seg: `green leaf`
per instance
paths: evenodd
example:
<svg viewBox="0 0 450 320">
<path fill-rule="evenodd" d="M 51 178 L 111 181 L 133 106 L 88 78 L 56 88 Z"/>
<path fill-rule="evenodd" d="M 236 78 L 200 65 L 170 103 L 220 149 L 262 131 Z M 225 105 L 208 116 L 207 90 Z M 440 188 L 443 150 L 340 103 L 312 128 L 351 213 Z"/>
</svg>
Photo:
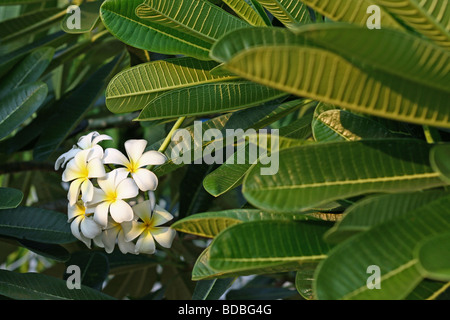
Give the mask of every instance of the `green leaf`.
<svg viewBox="0 0 450 320">
<path fill-rule="evenodd" d="M 105 26 L 116 38 L 133 47 L 150 51 L 167 54 L 181 54 L 193 57 L 202 60 L 210 60 L 208 55 L 211 44 L 208 42 L 179 30 L 174 29 L 150 20 L 140 18 L 136 15 L 135 11 L 138 6 L 142 4 L 142 0 L 131 0 L 127 1 L 115 0 L 105 0 L 100 9 L 100 16 Z"/>
<path fill-rule="evenodd" d="M 98 252 L 92 251 L 94 252 L 77 252 L 72 254 L 70 258 L 66 263 L 66 267 L 71 265 L 75 265 L 79 267 L 81 272 L 80 276 L 81 284 L 90 287 L 94 289 L 101 290 L 104 283 L 107 277 L 109 272 L 109 268 L 108 259 L 104 253 Z M 66 273 L 65 272 L 64 279 L 66 279 L 71 275 Z"/>
<path fill-rule="evenodd" d="M 450 282 L 443 282 L 424 279 L 406 298 L 406 300 L 448 300 L 450 292 L 449 288 L 450 286 Z"/>
<path fill-rule="evenodd" d="M 65 32 L 74 34 L 91 32 L 99 20 L 99 9 L 103 2 L 99 0 L 100 1 L 84 2 L 78 7 L 80 11 L 80 18 L 79 16 L 80 24 L 80 29 L 68 27 L 68 21 L 74 13 L 68 13 L 61 22 L 61 27 Z"/>
<path fill-rule="evenodd" d="M 113 298 L 91 288 L 81 285 L 81 289 L 72 290 L 67 287 L 66 281 L 42 274 L 36 273 L 18 273 L 4 270 L 0 270 L 0 294 L 13 299 L 24 300 L 111 300 Z"/>
<path fill-rule="evenodd" d="M 46 159 L 52 155 L 76 126 L 91 106 L 93 106 L 111 78 L 115 71 L 120 65 L 122 55 L 112 61 L 101 67 L 90 77 L 83 83 L 58 102 L 54 112 L 48 120 L 48 123 L 52 123 L 50 128 L 42 132 L 33 151 L 34 160 L 41 160 Z"/>
<path fill-rule="evenodd" d="M 48 89 L 46 84 L 41 82 L 35 82 L 37 83 L 26 84 L 19 87 L 12 91 L 3 98 L 1 99 L 0 106 L 0 139 L 5 137 L 17 128 L 33 114 L 40 107 L 47 95 Z"/>
<path fill-rule="evenodd" d="M 19 240 L 19 244 L 29 250 L 44 257 L 60 262 L 65 262 L 70 258 L 70 254 L 63 246 L 56 244 L 43 243 L 34 241 L 27 240 L 21 239 L 23 240 Z"/>
<path fill-rule="evenodd" d="M 231 226 L 239 223 L 252 221 L 273 220 L 315 220 L 305 215 L 274 213 L 263 211 L 256 209 L 231 209 L 222 211 L 199 213 L 189 216 L 177 221 L 171 225 L 171 228 L 181 232 L 192 234 L 200 236 L 213 238 L 221 232 Z"/>
<path fill-rule="evenodd" d="M 202 184 L 209 193 L 216 197 L 241 185 L 244 178 L 247 173 L 256 162 L 257 159 L 262 157 L 272 150 L 279 150 L 308 143 L 302 140 L 292 139 L 281 136 L 278 137 L 278 141 L 272 143 L 272 132 L 267 134 L 260 133 L 256 135 L 247 135 L 251 142 L 244 145 L 238 145 L 235 153 L 216 169 L 205 177 Z M 261 143 L 261 139 L 267 142 L 267 146 Z M 255 153 L 256 147 L 258 148 Z"/>
<path fill-rule="evenodd" d="M 440 1 L 424 0 L 426 1 L 412 0 L 401 1 L 399 0 L 373 0 L 378 4 L 384 7 L 386 10 L 399 18 L 407 24 L 439 45 L 447 49 L 450 49 L 450 4 L 446 1 Z"/>
<path fill-rule="evenodd" d="M 430 159 L 431 165 L 434 170 L 439 173 L 442 180 L 448 184 L 450 184 L 450 165 L 449 161 L 450 157 L 450 144 L 441 144 L 434 146 L 431 150 L 430 155 Z"/>
<path fill-rule="evenodd" d="M 60 20 L 65 13 L 65 10 L 60 8 L 49 8 L 43 10 L 27 13 L 15 18 L 5 20 L 0 23 L 0 40 L 4 43 L 34 34 L 49 28 Z"/>
<path fill-rule="evenodd" d="M 54 55 L 55 49 L 51 47 L 42 47 L 35 50 L 14 67 L 14 69 L 5 77 L 4 77 L 0 83 L 0 98 L 4 96 L 11 91 L 16 89 L 22 85 L 28 84 L 37 81 L 50 63 Z"/>
<path fill-rule="evenodd" d="M 296 273 L 295 282 L 295 286 L 300 295 L 305 299 L 310 300 L 315 299 L 313 291 L 313 287 L 314 275 L 316 269 L 319 264 L 314 262 L 312 263 L 304 263 Z"/>
<path fill-rule="evenodd" d="M 332 20 L 346 22 L 366 27 L 367 21 L 371 14 L 367 13 L 368 8 L 372 5 L 377 4 L 377 0 L 335 0 L 331 2 L 327 0 L 301 0 L 303 3 Z M 384 8 L 380 8 L 381 24 L 382 28 L 390 28 L 403 29 L 400 23 L 395 20 Z"/>
<path fill-rule="evenodd" d="M 4 187 L 0 187 L 0 209 L 9 209 L 17 207 L 22 201 L 23 197 L 23 195 L 22 191 L 17 189 Z"/>
<path fill-rule="evenodd" d="M 244 21 L 228 13 L 222 9 L 204 0 L 192 0 L 188 1 L 182 0 L 147 0 L 136 9 L 136 15 L 140 18 L 152 21 L 170 28 L 176 29 L 208 42 L 213 43 L 223 35 L 233 30 L 248 26 Z"/>
<path fill-rule="evenodd" d="M 376 139 L 393 138 L 397 136 L 380 123 L 369 118 L 369 117 L 344 110 L 335 109 L 320 113 L 314 120 L 312 124 L 312 130 L 315 140 L 320 142 L 337 141 L 354 141 L 364 139 Z"/>
<path fill-rule="evenodd" d="M 450 124 L 448 120 L 450 116 L 446 103 L 449 96 L 448 92 L 414 82 L 411 79 L 390 74 L 380 69 L 359 66 L 332 52 L 299 44 L 278 45 L 278 40 L 269 39 L 276 44 L 249 48 L 233 56 L 230 60 L 220 62 L 226 62 L 225 67 L 233 73 L 249 80 L 280 90 L 293 94 L 336 105 L 354 111 L 401 121 L 448 128 Z M 248 42 L 253 44 L 256 40 L 247 40 L 252 36 L 258 34 L 244 34 L 240 30 L 231 33 L 216 43 L 211 56 L 216 57 L 218 52 L 222 52 L 233 46 Z M 270 33 L 260 29 L 261 37 L 273 37 Z"/>
<path fill-rule="evenodd" d="M 424 277 L 440 281 L 450 281 L 450 234 L 448 231 L 441 234 L 434 235 L 431 237 L 425 239 L 417 245 L 415 252 L 415 256 L 418 261 L 420 270 Z"/>
<path fill-rule="evenodd" d="M 373 68 L 414 82 L 423 86 L 436 88 L 450 93 L 450 75 L 447 69 L 450 61 L 450 52 L 422 38 L 412 34 L 392 29 L 371 30 L 366 28 L 345 24 L 330 23 L 311 25 L 297 28 L 294 32 L 321 47 L 339 55 L 360 66 L 369 65 Z M 388 51 L 383 48 L 397 48 Z M 429 63 L 423 63 L 425 58 Z"/>
<path fill-rule="evenodd" d="M 407 214 L 412 210 L 421 208 L 438 199 L 449 195 L 449 193 L 439 190 L 428 190 L 423 192 L 401 193 L 397 193 L 371 196 L 358 201 L 344 212 L 344 217 L 333 226 L 325 235 L 326 241 L 334 243 L 340 242 L 358 233 L 366 231 L 375 226 L 386 222 L 393 219 L 401 217 Z"/>
<path fill-rule="evenodd" d="M 331 247 L 321 240 L 324 232 L 328 229 L 328 224 L 324 223 L 303 221 L 254 221 L 233 225 L 216 236 L 211 245 L 209 261 L 210 266 L 217 271 L 238 273 L 247 272 L 253 274 L 270 273 L 295 270 L 303 263 L 323 260 Z"/>
<path fill-rule="evenodd" d="M 268 24 L 263 17 L 259 13 L 255 7 L 255 10 L 250 2 L 250 4 L 243 0 L 223 0 L 223 2 L 227 4 L 237 15 L 248 23 L 255 26 L 265 26 Z"/>
<path fill-rule="evenodd" d="M 143 109 L 138 118 L 139 121 L 144 121 L 156 119 L 173 118 L 184 116 L 205 115 L 205 114 L 222 113 L 228 111 L 247 108 L 263 104 L 264 103 L 288 95 L 284 92 L 254 83 L 245 81 L 236 81 L 234 82 L 228 82 L 209 84 L 204 84 L 192 87 L 184 88 L 174 91 L 170 91 L 159 96 L 153 100 Z"/>
<path fill-rule="evenodd" d="M 336 200 L 374 192 L 395 192 L 420 190 L 439 186 L 443 184 L 438 174 L 433 171 L 429 163 L 428 156 L 431 146 L 421 140 L 405 139 L 389 139 L 385 140 L 368 140 L 313 144 L 281 150 L 278 155 L 279 163 L 279 172 L 272 176 L 260 175 L 261 164 L 255 165 L 247 175 L 243 184 L 243 194 L 250 203 L 262 209 L 281 211 L 299 211 Z"/>
<path fill-rule="evenodd" d="M 228 289 L 232 284 L 235 278 L 225 278 L 223 279 L 201 280 L 197 282 L 192 298 L 192 300 L 217 300 L 221 298 L 221 297 Z"/>
<path fill-rule="evenodd" d="M 450 225 L 450 197 L 443 197 L 417 210 L 412 210 L 409 214 L 374 227 L 368 231 L 355 236 L 332 249 L 326 260 L 321 262 L 315 276 L 314 292 L 318 299 L 324 300 L 339 299 L 374 300 L 380 299 L 387 300 L 401 299 L 406 298 L 423 279 L 418 267 L 418 261 L 414 255 L 415 248 L 423 240 L 443 232 L 448 232 Z M 371 281 L 370 277 L 375 274 L 367 268 L 374 265 L 378 266 L 380 271 L 380 289 L 369 289 L 367 283 Z"/>
<path fill-rule="evenodd" d="M 307 6 L 303 3 L 297 0 L 258 0 L 258 2 L 264 6 L 275 17 L 286 26 L 290 27 L 293 25 L 301 23 L 311 23 L 311 18 L 309 14 Z"/>
<path fill-rule="evenodd" d="M 70 226 L 67 222 L 67 216 L 58 212 L 32 207 L 19 207 L 12 209 L 0 210 L 0 235 L 13 237 L 19 239 L 24 239 L 39 242 L 54 244 L 60 244 L 72 242 L 76 241 L 70 230 Z"/>
<path fill-rule="evenodd" d="M 142 109 L 151 101 L 155 98 L 168 91 L 208 83 L 213 83 L 230 79 L 236 79 L 236 77 L 222 76 L 213 76 L 208 72 L 218 64 L 211 61 L 201 61 L 187 57 L 182 57 L 155 61 L 138 65 L 127 69 L 119 73 L 112 79 L 108 85 L 106 93 L 106 103 L 109 110 L 116 113 L 130 112 Z"/>
</svg>

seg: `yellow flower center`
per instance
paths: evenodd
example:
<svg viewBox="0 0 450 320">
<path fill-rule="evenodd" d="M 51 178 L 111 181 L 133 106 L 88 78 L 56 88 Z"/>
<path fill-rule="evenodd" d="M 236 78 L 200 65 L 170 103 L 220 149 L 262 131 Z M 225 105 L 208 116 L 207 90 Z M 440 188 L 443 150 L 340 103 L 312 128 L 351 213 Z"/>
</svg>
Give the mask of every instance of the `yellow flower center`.
<svg viewBox="0 0 450 320">
<path fill-rule="evenodd" d="M 105 199 L 107 202 L 111 202 L 112 203 L 116 201 L 117 199 L 117 192 L 115 191 L 111 191 L 107 193 L 106 194 Z"/>
<path fill-rule="evenodd" d="M 139 168 L 137 164 L 132 160 L 130 160 L 128 165 L 126 166 L 129 172 L 131 173 L 135 173 L 138 169 Z"/>
</svg>

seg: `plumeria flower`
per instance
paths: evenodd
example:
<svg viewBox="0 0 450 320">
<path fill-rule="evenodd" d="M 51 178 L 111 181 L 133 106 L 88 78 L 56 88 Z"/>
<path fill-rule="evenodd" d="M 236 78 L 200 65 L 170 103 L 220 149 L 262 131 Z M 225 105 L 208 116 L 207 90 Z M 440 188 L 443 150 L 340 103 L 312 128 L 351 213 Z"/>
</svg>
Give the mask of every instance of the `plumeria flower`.
<svg viewBox="0 0 450 320">
<path fill-rule="evenodd" d="M 118 150 L 113 148 L 109 148 L 105 150 L 103 161 L 106 164 L 115 164 L 125 166 L 122 168 L 118 168 L 119 171 L 130 173 L 140 190 L 144 191 L 155 190 L 158 184 L 158 179 L 154 173 L 144 167 L 151 165 L 160 165 L 166 162 L 166 157 L 160 152 L 152 150 L 150 151 L 144 152 L 147 144 L 147 140 L 140 139 L 138 140 L 129 140 L 125 142 L 125 148 L 128 158 L 123 153 Z"/>
<path fill-rule="evenodd" d="M 67 162 L 74 158 L 79 152 L 83 150 L 87 150 L 92 148 L 95 149 L 96 156 L 100 158 L 103 156 L 103 149 L 97 144 L 104 140 L 112 140 L 111 136 L 105 135 L 101 135 L 97 132 L 94 131 L 84 136 L 80 137 L 76 145 L 73 146 L 72 149 L 63 154 L 56 160 L 55 165 L 55 170 L 57 170 L 61 167 L 65 166 Z"/>
<path fill-rule="evenodd" d="M 131 206 L 123 199 L 128 199 L 136 197 L 139 192 L 138 188 L 132 178 L 127 178 L 128 174 L 129 173 L 116 170 L 113 170 L 105 175 L 105 177 L 97 180 L 100 188 L 94 188 L 94 194 L 91 202 L 88 203 L 88 207 L 95 207 L 94 216 L 95 221 L 104 228 L 107 228 L 108 218 L 108 213 L 110 213 L 115 222 L 120 223 L 132 220 L 134 215 Z"/>
<path fill-rule="evenodd" d="M 137 253 L 145 253 L 152 254 L 156 251 L 155 244 L 155 240 L 162 246 L 166 248 L 170 247 L 176 234 L 175 230 L 174 230 L 169 227 L 159 227 L 163 224 L 173 219 L 172 215 L 164 209 L 157 205 L 155 205 L 154 198 L 134 205 L 133 207 L 133 211 L 140 220 L 127 222 L 122 225 L 124 232 L 126 241 L 131 241 L 138 238 L 135 249 Z"/>
<path fill-rule="evenodd" d="M 83 150 L 76 155 L 73 159 L 69 161 L 64 172 L 63 171 L 62 179 L 64 182 L 68 182 L 72 181 L 69 188 L 68 197 L 70 205 L 74 205 L 77 201 L 81 190 L 83 203 L 91 201 L 94 194 L 94 187 L 90 179 L 104 177 L 106 173 L 104 166 L 100 158 L 96 157 L 96 153 L 94 149 L 89 149 L 87 150 Z"/>
<path fill-rule="evenodd" d="M 135 254 L 135 245 L 133 242 L 129 242 L 125 240 L 124 232 L 123 231 L 122 224 L 115 222 L 111 217 L 108 221 L 107 228 L 102 232 L 101 241 L 107 253 L 111 253 L 114 250 L 116 243 L 123 254 L 130 253 Z"/>
<path fill-rule="evenodd" d="M 78 239 L 84 243 L 87 247 L 91 248 L 91 240 L 95 238 L 101 234 L 102 230 L 100 226 L 93 220 L 92 216 L 93 210 L 90 210 L 85 207 L 82 202 L 78 201 L 75 205 L 68 205 L 68 220 L 71 224 L 70 226 L 72 234 Z"/>
</svg>

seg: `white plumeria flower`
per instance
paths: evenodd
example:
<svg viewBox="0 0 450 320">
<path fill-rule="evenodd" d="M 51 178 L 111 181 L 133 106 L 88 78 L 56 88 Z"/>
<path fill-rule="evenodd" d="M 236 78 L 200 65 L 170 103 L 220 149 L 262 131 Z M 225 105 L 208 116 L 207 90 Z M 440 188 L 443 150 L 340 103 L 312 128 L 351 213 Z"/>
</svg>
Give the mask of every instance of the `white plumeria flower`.
<svg viewBox="0 0 450 320">
<path fill-rule="evenodd" d="M 164 209 L 154 203 L 154 198 L 140 203 L 134 206 L 133 210 L 136 215 L 142 221 L 132 221 L 124 223 L 122 225 L 125 235 L 125 241 L 131 241 L 138 238 L 135 249 L 137 253 L 143 253 L 152 254 L 156 251 L 155 240 L 162 246 L 169 249 L 177 232 L 169 227 L 159 227 L 163 224 L 173 219 L 172 215 Z"/>
<path fill-rule="evenodd" d="M 122 229 L 122 224 L 116 222 L 112 219 L 109 219 L 107 226 L 103 232 L 102 231 L 101 241 L 107 253 L 111 253 L 114 249 L 117 242 L 119 249 L 123 254 L 130 253 L 135 254 L 135 243 L 126 241 L 124 234 L 123 227 Z"/>
<path fill-rule="evenodd" d="M 108 213 L 110 213 L 115 222 L 120 223 L 132 220 L 134 215 L 131 206 L 123 199 L 128 199 L 136 197 L 139 192 L 138 188 L 132 178 L 127 178 L 128 174 L 117 170 L 114 170 L 106 174 L 104 178 L 96 179 L 101 189 L 95 188 L 94 191 L 94 195 L 91 202 L 88 203 L 88 207 L 95 207 L 94 216 L 95 221 L 104 228 L 107 228 L 108 218 Z"/>
<path fill-rule="evenodd" d="M 97 144 L 104 140 L 112 140 L 111 136 L 105 135 L 101 135 L 97 132 L 94 131 L 84 136 L 80 137 L 76 145 L 73 146 L 72 149 L 63 154 L 56 160 L 55 165 L 55 170 L 57 170 L 61 167 L 65 166 L 65 164 L 76 156 L 80 151 L 90 149 L 92 148 L 95 149 L 96 156 L 101 158 L 103 155 L 103 149 Z"/>
<path fill-rule="evenodd" d="M 68 205 L 68 222 L 71 222 L 70 228 L 73 235 L 78 239 L 84 243 L 89 249 L 91 246 L 91 240 L 95 238 L 101 234 L 102 230 L 100 226 L 93 220 L 92 215 L 93 211 L 86 208 L 81 202 L 78 202 L 74 205 Z"/>
<path fill-rule="evenodd" d="M 122 165 L 125 167 L 116 169 L 128 173 L 130 173 L 140 190 L 144 191 L 155 190 L 158 184 L 158 178 L 154 173 L 144 167 L 151 165 L 160 165 L 166 162 L 166 157 L 160 152 L 152 150 L 150 151 L 144 152 L 148 141 L 141 139 L 129 140 L 124 143 L 128 159 L 123 153 L 118 150 L 113 148 L 109 148 L 105 150 L 103 161 L 106 164 L 113 164 Z"/>
<path fill-rule="evenodd" d="M 83 150 L 76 155 L 73 159 L 69 161 L 64 172 L 63 171 L 62 179 L 64 182 L 68 182 L 72 181 L 69 188 L 68 197 L 70 205 L 74 205 L 78 201 L 78 197 L 81 189 L 83 203 L 84 202 L 88 202 L 92 200 L 94 193 L 94 187 L 90 179 L 104 177 L 106 173 L 104 166 L 100 158 L 96 157 L 96 153 L 94 149 L 90 149 L 86 150 Z"/>
</svg>

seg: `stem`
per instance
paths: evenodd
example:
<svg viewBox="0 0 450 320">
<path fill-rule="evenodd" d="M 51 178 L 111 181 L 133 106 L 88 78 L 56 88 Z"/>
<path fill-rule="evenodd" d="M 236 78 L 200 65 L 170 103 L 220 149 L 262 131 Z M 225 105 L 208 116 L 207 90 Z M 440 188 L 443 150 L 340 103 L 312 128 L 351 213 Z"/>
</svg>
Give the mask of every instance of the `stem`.
<svg viewBox="0 0 450 320">
<path fill-rule="evenodd" d="M 180 117 L 175 123 L 158 150 L 159 152 L 164 153 L 166 150 L 171 141 L 172 137 L 174 133 L 182 124 L 186 117 Z M 154 166 L 152 165 L 148 166 L 147 168 L 150 170 L 152 170 Z"/>
<path fill-rule="evenodd" d="M 171 141 L 173 134 L 181 125 L 186 118 L 187 117 L 180 117 L 176 122 L 168 134 L 160 147 L 158 151 L 162 153 L 164 153 Z"/>
</svg>

